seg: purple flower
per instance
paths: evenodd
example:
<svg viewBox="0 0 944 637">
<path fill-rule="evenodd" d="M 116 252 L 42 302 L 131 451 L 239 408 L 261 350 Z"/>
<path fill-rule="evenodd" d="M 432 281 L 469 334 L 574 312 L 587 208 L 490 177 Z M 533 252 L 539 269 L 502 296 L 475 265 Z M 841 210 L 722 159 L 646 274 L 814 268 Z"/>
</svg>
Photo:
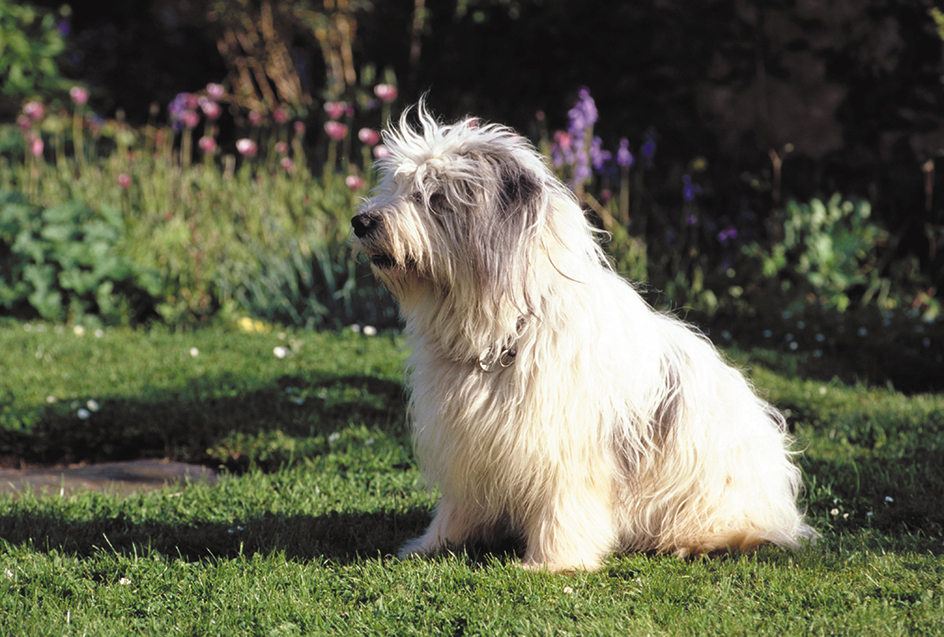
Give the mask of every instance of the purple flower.
<svg viewBox="0 0 944 637">
<path fill-rule="evenodd" d="M 718 235 L 718 239 L 720 243 L 724 244 L 731 240 L 735 239 L 738 234 L 736 228 L 732 227 L 728 227 L 720 232 Z"/>
<path fill-rule="evenodd" d="M 602 140 L 598 137 L 594 137 L 591 143 L 590 150 L 590 156 L 593 167 L 597 172 L 603 172 L 605 168 L 605 164 L 612 158 L 612 153 L 603 149 L 602 146 Z"/>
<path fill-rule="evenodd" d="M 641 152 L 643 156 L 644 164 L 645 169 L 652 168 L 653 164 L 653 160 L 656 150 L 656 133 L 654 129 L 650 128 L 643 135 L 644 142 L 641 148 Z"/>
<path fill-rule="evenodd" d="M 701 187 L 696 184 L 693 184 L 690 175 L 683 175 L 682 179 L 683 183 L 683 194 L 685 201 L 693 201 L 696 195 L 701 193 Z"/>
<path fill-rule="evenodd" d="M 592 177 L 590 162 L 590 159 L 583 147 L 579 147 L 576 151 L 574 158 L 575 162 L 574 167 L 574 179 L 575 183 L 580 183 Z"/>
<path fill-rule="evenodd" d="M 195 110 L 199 105 L 199 101 L 197 101 L 192 110 L 190 107 L 192 95 L 188 93 L 179 93 L 168 106 L 168 113 L 174 129 L 180 131 L 184 126 L 184 119 L 187 117 L 186 112 Z"/>
<path fill-rule="evenodd" d="M 582 88 L 578 94 L 578 99 L 568 113 L 569 121 L 568 131 L 575 139 L 580 140 L 584 139 L 587 132 L 596 122 L 598 118 L 598 112 L 594 101 L 587 88 Z"/>
<path fill-rule="evenodd" d="M 633 156 L 629 150 L 629 144 L 627 138 L 621 138 L 619 144 L 619 148 L 616 155 L 616 161 L 617 165 L 623 168 L 630 168 L 634 162 Z"/>
</svg>

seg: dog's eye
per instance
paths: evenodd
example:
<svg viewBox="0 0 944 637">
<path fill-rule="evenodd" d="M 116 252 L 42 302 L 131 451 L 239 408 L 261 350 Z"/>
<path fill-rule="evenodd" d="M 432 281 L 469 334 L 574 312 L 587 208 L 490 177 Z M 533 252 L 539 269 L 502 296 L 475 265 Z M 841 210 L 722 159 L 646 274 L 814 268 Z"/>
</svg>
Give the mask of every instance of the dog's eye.
<svg viewBox="0 0 944 637">
<path fill-rule="evenodd" d="M 448 211 L 447 198 L 441 193 L 433 193 L 429 199 L 429 209 L 436 214 L 442 214 Z"/>
</svg>

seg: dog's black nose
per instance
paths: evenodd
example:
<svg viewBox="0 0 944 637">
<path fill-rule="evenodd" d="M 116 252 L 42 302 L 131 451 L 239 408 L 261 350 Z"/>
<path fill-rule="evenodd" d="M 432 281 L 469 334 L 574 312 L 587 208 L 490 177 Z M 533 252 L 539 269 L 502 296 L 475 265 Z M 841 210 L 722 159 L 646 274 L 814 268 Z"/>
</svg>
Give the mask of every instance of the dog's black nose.
<svg viewBox="0 0 944 637">
<path fill-rule="evenodd" d="M 357 214 L 352 218 L 351 223 L 354 233 L 358 238 L 362 238 L 374 231 L 379 224 L 379 218 L 375 213 L 367 212 Z"/>
</svg>

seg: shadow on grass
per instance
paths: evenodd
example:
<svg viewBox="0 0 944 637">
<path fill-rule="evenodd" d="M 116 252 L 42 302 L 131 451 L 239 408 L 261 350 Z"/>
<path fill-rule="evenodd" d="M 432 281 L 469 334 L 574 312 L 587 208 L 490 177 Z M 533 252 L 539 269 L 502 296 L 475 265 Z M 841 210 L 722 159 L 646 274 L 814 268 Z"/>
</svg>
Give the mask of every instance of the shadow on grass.
<svg viewBox="0 0 944 637">
<path fill-rule="evenodd" d="M 919 449 L 906 457 L 862 458 L 856 461 L 833 461 L 803 457 L 801 463 L 811 485 L 811 496 L 818 500 L 811 503 L 819 510 L 810 512 L 827 521 L 831 531 L 852 532 L 866 529 L 889 535 L 922 533 L 939 539 L 944 533 L 944 465 L 941 461 L 940 449 Z M 939 540 L 935 542 L 937 553 L 944 549 Z"/>
<path fill-rule="evenodd" d="M 232 558 L 242 555 L 281 553 L 289 559 L 308 560 L 323 558 L 344 565 L 359 559 L 393 555 L 401 545 L 424 530 L 430 519 L 428 510 L 417 508 L 402 512 L 332 513 L 321 516 L 300 515 L 282 516 L 268 512 L 259 516 L 229 523 L 167 523 L 151 521 L 136 522 L 121 514 L 113 518 L 69 519 L 53 513 L 29 511 L 0 515 L 0 538 L 13 545 L 28 544 L 35 550 L 47 552 L 57 551 L 82 556 L 103 552 L 131 556 L 147 550 L 190 561 L 208 558 Z"/>
<path fill-rule="evenodd" d="M 179 391 L 162 391 L 141 399 L 97 398 L 97 410 L 90 412 L 85 401 L 64 402 L 43 407 L 37 421 L 26 431 L 0 430 L 0 461 L 7 466 L 16 466 L 20 461 L 32 465 L 133 460 L 141 458 L 168 458 L 179 461 L 218 465 L 221 459 L 208 455 L 208 451 L 230 434 L 280 431 L 289 436 L 309 437 L 332 432 L 355 423 L 399 433 L 404 431 L 404 390 L 400 383 L 369 376 L 352 375 L 313 380 L 298 376 L 283 376 L 265 388 L 248 391 L 227 388 L 240 386 L 226 378 L 200 378 Z M 227 468 L 240 470 L 256 459 L 234 456 Z"/>
<path fill-rule="evenodd" d="M 226 523 L 171 524 L 150 521 L 134 522 L 122 514 L 112 518 L 84 519 L 64 519 L 61 515 L 31 511 L 24 511 L 0 516 L 0 538 L 13 545 L 28 544 L 34 551 L 59 552 L 86 557 L 101 552 L 132 556 L 153 551 L 175 559 L 191 561 L 210 558 L 230 559 L 240 556 L 284 554 L 287 559 L 304 561 L 324 559 L 342 565 L 365 559 L 387 558 L 395 555 L 402 544 L 423 533 L 430 521 L 430 511 L 421 507 L 399 512 L 385 511 L 366 513 L 332 513 L 321 516 L 300 515 L 282 516 L 268 512 L 258 517 Z M 510 537 L 489 543 L 470 543 L 453 549 L 471 563 L 483 565 L 495 558 L 511 561 L 521 558 L 523 546 L 517 538 Z"/>
</svg>

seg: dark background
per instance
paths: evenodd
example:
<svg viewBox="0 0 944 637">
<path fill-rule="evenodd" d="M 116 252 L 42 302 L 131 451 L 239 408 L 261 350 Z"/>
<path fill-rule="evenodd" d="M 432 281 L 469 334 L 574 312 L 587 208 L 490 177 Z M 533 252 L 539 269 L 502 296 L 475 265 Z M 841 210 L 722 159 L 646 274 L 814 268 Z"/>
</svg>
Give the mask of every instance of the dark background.
<svg viewBox="0 0 944 637">
<path fill-rule="evenodd" d="M 685 172 L 695 158 L 707 159 L 703 207 L 718 217 L 749 207 L 761 215 L 770 204 L 771 149 L 783 155 L 783 196 L 804 199 L 841 192 L 845 197 L 870 199 L 878 216 L 901 241 L 900 248 L 920 257 L 923 271 L 939 274 L 944 269 L 929 228 L 944 223 L 943 170 L 934 171 L 930 198 L 924 171 L 940 163 L 944 145 L 944 98 L 942 42 L 929 15 L 931 0 L 785 0 L 684 2 L 668 0 L 633 2 L 570 0 L 425 0 L 422 30 L 414 31 L 414 2 L 360 0 L 353 51 L 357 68 L 369 62 L 395 71 L 403 105 L 426 92 L 432 109 L 448 118 L 471 114 L 506 123 L 533 137 L 538 134 L 536 112 L 545 112 L 549 129 L 565 127 L 567 111 L 581 87 L 589 87 L 601 114 L 596 130 L 610 149 L 625 135 L 637 151 L 645 130 L 656 131 L 656 169 L 668 174 Z M 151 102 L 166 105 L 176 94 L 226 80 L 227 68 L 216 46 L 221 24 L 207 15 L 227 4 L 208 0 L 75 0 L 70 21 L 70 53 L 61 72 L 92 87 L 92 106 L 107 117 L 122 107 L 132 124 L 145 121 Z M 313 36 L 297 30 L 292 35 L 292 54 L 300 79 L 316 101 L 325 98 L 326 69 Z M 59 2 L 44 0 L 37 5 L 56 8 Z"/>
</svg>

